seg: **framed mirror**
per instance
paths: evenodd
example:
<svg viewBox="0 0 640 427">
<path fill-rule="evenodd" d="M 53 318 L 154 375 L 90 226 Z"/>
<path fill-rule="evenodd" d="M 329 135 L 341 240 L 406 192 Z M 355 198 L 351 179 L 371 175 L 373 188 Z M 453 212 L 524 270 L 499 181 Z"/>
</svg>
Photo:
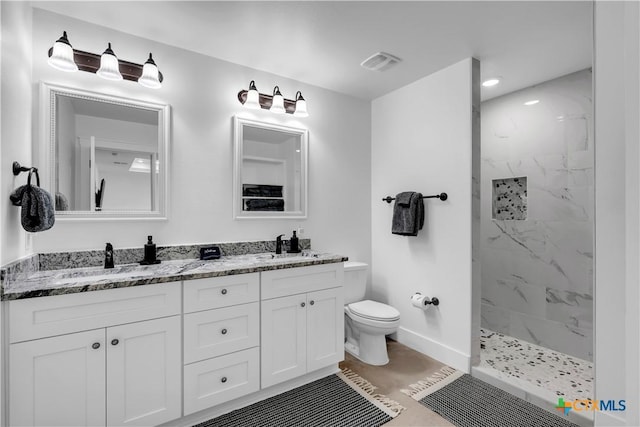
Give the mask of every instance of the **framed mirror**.
<svg viewBox="0 0 640 427">
<path fill-rule="evenodd" d="M 308 130 L 234 116 L 234 148 L 233 213 L 235 219 L 254 218 L 307 218 L 307 168 Z"/>
<path fill-rule="evenodd" d="M 101 94 L 82 90 L 42 83 L 41 88 L 42 142 L 41 170 L 46 183 L 42 183 L 56 199 L 56 218 L 166 218 L 168 202 L 170 109 L 168 105 Z"/>
</svg>

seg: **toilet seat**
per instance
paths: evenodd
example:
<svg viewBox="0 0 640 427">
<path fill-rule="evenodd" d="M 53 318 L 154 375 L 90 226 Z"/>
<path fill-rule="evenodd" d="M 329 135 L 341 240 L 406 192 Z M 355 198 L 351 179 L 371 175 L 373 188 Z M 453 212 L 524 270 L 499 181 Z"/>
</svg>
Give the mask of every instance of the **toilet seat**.
<svg viewBox="0 0 640 427">
<path fill-rule="evenodd" d="M 348 305 L 349 311 L 355 316 L 370 320 L 381 322 L 393 322 L 399 320 L 400 314 L 397 309 L 388 305 L 374 301 L 368 300 L 356 302 Z"/>
</svg>

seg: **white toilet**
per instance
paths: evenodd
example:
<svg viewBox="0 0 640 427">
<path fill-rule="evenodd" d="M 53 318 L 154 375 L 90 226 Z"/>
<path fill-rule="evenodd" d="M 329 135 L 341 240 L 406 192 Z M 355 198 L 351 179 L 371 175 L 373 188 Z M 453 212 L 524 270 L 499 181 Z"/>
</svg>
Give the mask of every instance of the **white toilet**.
<svg viewBox="0 0 640 427">
<path fill-rule="evenodd" d="M 385 304 L 369 300 L 363 300 L 365 294 L 368 264 L 349 261 L 344 263 L 345 327 L 345 350 L 360 360 L 371 365 L 386 365 L 389 361 L 387 350 L 385 336 L 396 332 L 400 322 L 400 313 L 395 308 Z"/>
</svg>

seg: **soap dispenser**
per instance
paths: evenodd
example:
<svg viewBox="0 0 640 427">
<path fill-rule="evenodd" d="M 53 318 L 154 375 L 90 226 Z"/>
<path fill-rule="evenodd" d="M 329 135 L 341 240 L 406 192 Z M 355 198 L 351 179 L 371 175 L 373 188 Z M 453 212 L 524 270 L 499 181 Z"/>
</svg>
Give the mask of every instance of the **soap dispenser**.
<svg viewBox="0 0 640 427">
<path fill-rule="evenodd" d="M 299 240 L 296 234 L 296 232 L 294 229 L 293 234 L 293 235 L 290 239 L 289 250 L 286 252 L 291 253 L 300 253 L 301 251 L 299 247 Z"/>
<path fill-rule="evenodd" d="M 152 242 L 152 237 L 153 236 L 149 235 L 147 244 L 144 245 L 144 259 L 139 263 L 142 265 L 160 264 L 160 260 L 157 260 L 156 255 L 157 255 L 156 250 L 156 244 Z"/>
</svg>

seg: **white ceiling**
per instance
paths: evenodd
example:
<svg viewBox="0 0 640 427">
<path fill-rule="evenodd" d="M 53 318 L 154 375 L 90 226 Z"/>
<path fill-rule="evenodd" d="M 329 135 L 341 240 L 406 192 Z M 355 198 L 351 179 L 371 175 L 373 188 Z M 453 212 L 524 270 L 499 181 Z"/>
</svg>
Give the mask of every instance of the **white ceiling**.
<svg viewBox="0 0 640 427">
<path fill-rule="evenodd" d="M 475 57 L 481 61 L 482 77 L 502 76 L 502 84 L 482 91 L 484 100 L 589 67 L 592 62 L 592 1 L 469 1 L 371 1 L 299 1 L 225 1 L 73 1 L 69 2 L 45 1 L 33 3 L 37 7 L 164 43 L 280 75 L 364 99 L 374 99 L 467 57 Z M 401 63 L 385 72 L 372 72 L 359 67 L 363 60 L 379 50 L 402 58 Z M 159 64 L 171 58 L 156 58 Z"/>
</svg>

